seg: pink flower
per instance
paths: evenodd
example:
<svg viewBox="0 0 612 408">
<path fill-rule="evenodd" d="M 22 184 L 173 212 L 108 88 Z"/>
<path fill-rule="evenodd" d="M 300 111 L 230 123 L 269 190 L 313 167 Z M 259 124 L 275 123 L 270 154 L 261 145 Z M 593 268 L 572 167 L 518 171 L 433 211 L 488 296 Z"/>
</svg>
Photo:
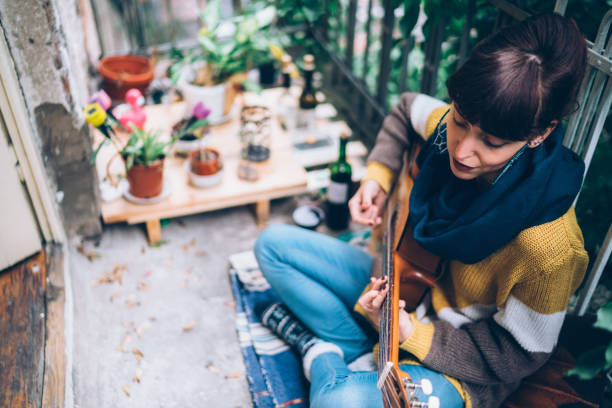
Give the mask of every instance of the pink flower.
<svg viewBox="0 0 612 408">
<path fill-rule="evenodd" d="M 194 107 L 193 112 L 193 116 L 197 118 L 198 120 L 202 120 L 207 118 L 211 112 L 211 110 L 207 108 L 206 107 L 203 102 L 199 101 Z"/>
</svg>

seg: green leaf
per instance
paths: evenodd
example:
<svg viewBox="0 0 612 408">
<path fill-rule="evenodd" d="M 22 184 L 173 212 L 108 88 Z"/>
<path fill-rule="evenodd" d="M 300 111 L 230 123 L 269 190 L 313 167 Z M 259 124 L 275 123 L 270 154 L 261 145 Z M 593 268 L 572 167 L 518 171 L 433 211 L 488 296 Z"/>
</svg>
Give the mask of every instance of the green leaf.
<svg viewBox="0 0 612 408">
<path fill-rule="evenodd" d="M 251 81 L 246 80 L 242 82 L 242 86 L 244 87 L 246 91 L 255 93 L 260 94 L 262 90 L 261 86 Z"/>
<path fill-rule="evenodd" d="M 238 24 L 237 29 L 235 36 L 239 42 L 244 42 L 248 40 L 248 38 L 255 34 L 259 28 L 258 25 L 257 19 L 253 17 L 254 18 L 249 18 L 245 19 Z"/>
<path fill-rule="evenodd" d="M 209 124 L 209 120 L 208 119 L 204 119 L 202 120 L 198 120 L 186 128 L 183 133 L 188 133 L 201 127 L 207 126 Z"/>
<path fill-rule="evenodd" d="M 567 372 L 566 376 L 575 375 L 581 379 L 586 380 L 594 378 L 605 366 L 605 359 L 604 354 L 605 346 L 601 346 L 592 350 L 582 353 L 577 359 L 575 368 L 572 369 Z"/>
<path fill-rule="evenodd" d="M 269 6 L 257 12 L 255 16 L 259 29 L 263 28 L 271 24 L 274 20 L 276 14 L 276 10 L 274 6 Z"/>
<path fill-rule="evenodd" d="M 221 0 L 210 0 L 204 10 L 200 13 L 200 17 L 202 21 L 204 21 L 206 28 L 210 31 L 214 30 L 219 23 L 221 18 Z"/>
<path fill-rule="evenodd" d="M 204 35 L 200 35 L 199 37 L 198 35 L 198 41 L 207 55 L 208 54 L 216 54 L 220 53 L 220 50 L 217 44 L 208 37 L 209 36 Z"/>
<path fill-rule="evenodd" d="M 612 342 L 609 343 L 606 349 L 605 356 L 606 361 L 605 368 L 607 370 L 609 370 L 611 367 L 612 369 Z"/>
<path fill-rule="evenodd" d="M 97 146 L 93 153 L 90 161 L 90 165 L 91 165 L 95 164 L 96 160 L 96 158 L 102 146 L 103 146 L 109 143 L 110 142 L 106 139 L 105 139 Z"/>
<path fill-rule="evenodd" d="M 597 320 L 594 325 L 595 327 L 607 330 L 612 332 L 612 300 L 608 303 L 600 308 L 597 314 Z"/>
<path fill-rule="evenodd" d="M 400 28 L 405 38 L 409 38 L 410 34 L 414 28 L 417 21 L 420 10 L 420 1 L 416 0 L 404 0 L 404 15 L 400 22 Z"/>
<path fill-rule="evenodd" d="M 311 9 L 306 7 L 303 7 L 302 11 L 303 11 L 306 18 L 310 23 L 314 23 L 321 14 L 320 10 Z"/>
</svg>

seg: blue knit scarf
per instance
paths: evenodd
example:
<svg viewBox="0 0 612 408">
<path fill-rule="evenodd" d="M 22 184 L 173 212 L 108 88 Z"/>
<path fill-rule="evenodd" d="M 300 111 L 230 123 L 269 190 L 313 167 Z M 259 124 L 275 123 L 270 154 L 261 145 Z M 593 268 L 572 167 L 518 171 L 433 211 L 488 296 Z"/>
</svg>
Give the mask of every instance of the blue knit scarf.
<svg viewBox="0 0 612 408">
<path fill-rule="evenodd" d="M 466 264 L 474 264 L 486 258 L 516 237 L 522 230 L 557 219 L 568 211 L 581 186 L 584 169 L 584 164 L 580 157 L 562 145 L 563 131 L 559 125 L 541 145 L 535 148 L 521 149 L 502 170 L 496 180 L 485 190 L 477 180 L 463 180 L 454 176 L 450 168 L 448 152 L 446 148 L 446 124 L 439 123 L 435 131 L 424 145 L 417 159 L 420 170 L 411 193 L 409 204 L 410 213 L 409 220 L 413 228 L 415 240 L 424 248 L 444 259 L 457 260 Z"/>
</svg>

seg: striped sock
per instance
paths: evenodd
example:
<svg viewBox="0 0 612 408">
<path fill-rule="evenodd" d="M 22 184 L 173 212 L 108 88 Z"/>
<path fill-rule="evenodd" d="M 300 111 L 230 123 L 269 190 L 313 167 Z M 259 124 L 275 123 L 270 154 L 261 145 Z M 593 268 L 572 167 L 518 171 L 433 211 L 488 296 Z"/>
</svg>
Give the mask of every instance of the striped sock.
<svg viewBox="0 0 612 408">
<path fill-rule="evenodd" d="M 278 336 L 299 352 L 302 357 L 306 354 L 309 349 L 315 344 L 322 341 L 306 328 L 285 306 L 280 303 L 274 303 L 266 308 L 261 315 L 262 323 L 269 328 Z"/>
</svg>

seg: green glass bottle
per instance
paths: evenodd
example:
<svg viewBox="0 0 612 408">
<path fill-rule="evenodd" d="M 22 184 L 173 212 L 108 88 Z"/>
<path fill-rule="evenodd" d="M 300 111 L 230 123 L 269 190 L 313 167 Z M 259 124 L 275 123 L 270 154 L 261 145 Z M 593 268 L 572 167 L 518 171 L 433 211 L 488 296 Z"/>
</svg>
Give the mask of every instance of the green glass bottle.
<svg viewBox="0 0 612 408">
<path fill-rule="evenodd" d="M 329 166 L 330 174 L 330 183 L 327 190 L 327 212 L 326 221 L 329 228 L 335 230 L 339 230 L 347 228 L 350 216 L 349 213 L 348 203 L 350 196 L 352 180 L 352 170 L 350 165 L 346 160 L 346 147 L 349 137 L 348 133 L 344 133 L 340 135 L 339 148 L 339 153 L 338 160 Z"/>
<path fill-rule="evenodd" d="M 313 76 L 315 68 L 313 55 L 304 55 L 303 72 L 304 85 L 299 100 L 299 107 L 296 124 L 296 128 L 304 134 L 304 139 L 314 138 L 315 128 L 315 109 L 317 105 L 317 101 L 313 83 Z"/>
</svg>

